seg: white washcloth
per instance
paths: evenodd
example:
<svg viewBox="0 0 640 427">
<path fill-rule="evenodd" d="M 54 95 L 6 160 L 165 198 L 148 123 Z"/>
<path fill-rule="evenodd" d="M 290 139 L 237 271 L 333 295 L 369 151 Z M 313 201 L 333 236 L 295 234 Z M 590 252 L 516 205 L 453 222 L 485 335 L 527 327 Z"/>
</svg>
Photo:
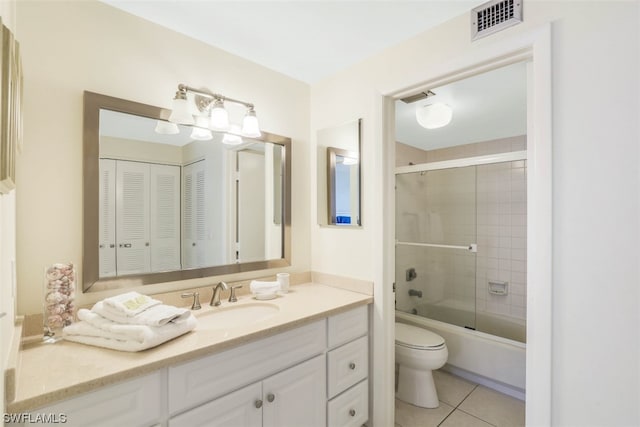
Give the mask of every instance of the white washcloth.
<svg viewBox="0 0 640 427">
<path fill-rule="evenodd" d="M 180 308 L 163 304 L 155 305 L 141 312 L 135 316 L 127 316 L 107 305 L 103 301 L 99 301 L 92 307 L 91 311 L 103 317 L 112 321 L 124 324 L 155 326 L 161 326 L 171 322 L 175 322 L 184 319 L 190 315 L 190 311 L 185 308 Z"/>
<path fill-rule="evenodd" d="M 194 316 L 190 315 L 185 319 L 157 327 L 141 325 L 125 325 L 110 321 L 88 310 L 80 309 L 77 316 L 82 320 L 63 328 L 63 337 L 67 340 L 117 350 L 134 352 L 151 348 L 191 331 L 197 326 L 197 321 Z"/>
<path fill-rule="evenodd" d="M 253 280 L 250 284 L 250 289 L 253 294 L 267 294 L 274 293 L 280 289 L 280 283 L 277 281 L 271 282 L 263 281 L 259 281 Z"/>
<path fill-rule="evenodd" d="M 104 299 L 104 305 L 112 311 L 119 313 L 124 316 L 133 317 L 138 315 L 149 308 L 161 304 L 162 302 L 145 295 L 133 292 L 126 293 Z"/>
</svg>

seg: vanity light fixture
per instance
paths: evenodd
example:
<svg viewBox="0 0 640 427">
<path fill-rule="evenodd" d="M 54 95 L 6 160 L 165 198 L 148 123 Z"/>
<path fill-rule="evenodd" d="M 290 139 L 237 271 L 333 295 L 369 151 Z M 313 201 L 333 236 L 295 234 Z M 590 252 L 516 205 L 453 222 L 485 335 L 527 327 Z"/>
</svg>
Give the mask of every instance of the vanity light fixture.
<svg viewBox="0 0 640 427">
<path fill-rule="evenodd" d="M 169 121 L 175 124 L 192 125 L 195 123 L 194 117 L 193 116 L 188 102 L 186 90 L 179 89 L 176 93 L 172 103 L 172 111 L 170 116 Z"/>
<path fill-rule="evenodd" d="M 192 93 L 194 97 L 193 101 L 197 110 L 201 113 L 205 113 L 210 119 L 208 126 L 211 130 L 224 131 L 230 128 L 228 113 L 224 106 L 224 102 L 229 102 L 243 105 L 248 109 L 243 121 L 241 134 L 248 137 L 260 137 L 261 133 L 253 104 L 247 102 L 225 97 L 222 95 L 209 92 L 205 90 L 196 89 L 180 83 L 173 102 L 173 109 L 168 121 L 179 124 L 193 125 L 196 121 L 190 108 L 188 94 Z"/>
<path fill-rule="evenodd" d="M 162 120 L 157 120 L 157 123 L 155 128 L 155 132 L 159 134 L 170 135 L 177 134 L 179 133 L 179 129 L 177 124 L 169 122 Z"/>
<path fill-rule="evenodd" d="M 195 125 L 192 129 L 191 138 L 195 140 L 200 140 L 202 141 L 211 140 L 213 137 L 211 130 L 208 129 L 209 122 L 207 116 L 195 116 Z"/>
<path fill-rule="evenodd" d="M 253 106 L 249 106 L 246 115 L 244 116 L 242 130 L 242 134 L 243 134 L 249 137 L 258 137 L 262 134 L 260 132 L 258 120 Z"/>
<path fill-rule="evenodd" d="M 239 125 L 233 124 L 230 127 L 230 132 L 225 133 L 222 140 L 222 143 L 228 145 L 238 145 L 243 143 L 242 137 L 240 135 L 241 130 Z"/>
<path fill-rule="evenodd" d="M 227 110 L 225 109 L 223 99 L 218 98 L 213 102 L 213 106 L 211 108 L 210 127 L 212 130 L 216 130 L 223 131 L 229 129 L 229 116 Z"/>
<path fill-rule="evenodd" d="M 425 105 L 416 109 L 416 119 L 421 126 L 427 129 L 436 129 L 445 126 L 450 123 L 452 116 L 452 108 L 447 104 L 439 102 Z"/>
</svg>

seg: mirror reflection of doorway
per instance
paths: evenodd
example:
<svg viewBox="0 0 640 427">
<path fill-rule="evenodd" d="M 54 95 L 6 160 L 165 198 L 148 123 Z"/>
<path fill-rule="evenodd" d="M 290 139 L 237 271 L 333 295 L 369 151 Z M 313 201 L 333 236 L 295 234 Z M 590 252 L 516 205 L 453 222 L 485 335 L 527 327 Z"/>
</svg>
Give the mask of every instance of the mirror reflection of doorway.
<svg viewBox="0 0 640 427">
<path fill-rule="evenodd" d="M 249 150 L 237 151 L 237 178 L 236 193 L 237 207 L 236 214 L 237 218 L 236 229 L 236 252 L 237 262 L 249 262 L 264 259 L 265 253 L 265 211 L 265 193 L 260 191 L 246 191 L 252 189 L 265 187 L 265 155 L 261 152 Z"/>
</svg>

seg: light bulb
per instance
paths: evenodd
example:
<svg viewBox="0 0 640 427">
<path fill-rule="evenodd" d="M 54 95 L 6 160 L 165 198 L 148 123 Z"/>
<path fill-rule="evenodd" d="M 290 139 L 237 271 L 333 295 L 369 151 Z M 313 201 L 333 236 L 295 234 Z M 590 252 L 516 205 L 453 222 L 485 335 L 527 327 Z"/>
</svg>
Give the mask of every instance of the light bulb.
<svg viewBox="0 0 640 427">
<path fill-rule="evenodd" d="M 173 123 L 189 125 L 193 125 L 195 121 L 191 112 L 188 101 L 186 93 L 181 91 L 177 91 L 172 104 L 172 111 L 170 116 L 169 121 Z"/>
<path fill-rule="evenodd" d="M 195 125 L 192 129 L 191 138 L 197 140 L 211 140 L 213 137 L 211 132 L 208 128 L 208 121 L 207 117 L 201 116 L 197 116 L 195 120 Z"/>
<path fill-rule="evenodd" d="M 258 120 L 256 116 L 255 110 L 251 106 L 245 116 L 243 120 L 242 130 L 242 134 L 249 137 L 260 137 L 261 135 Z"/>
<path fill-rule="evenodd" d="M 168 135 L 177 134 L 179 133 L 179 129 L 177 124 L 168 122 L 163 120 L 157 120 L 157 123 L 155 128 L 155 132 L 159 134 L 163 134 Z"/>
<path fill-rule="evenodd" d="M 229 129 L 229 116 L 227 111 L 222 100 L 219 98 L 215 100 L 213 105 L 211 109 L 210 129 L 215 130 L 223 131 Z"/>
<path fill-rule="evenodd" d="M 229 133 L 225 133 L 222 140 L 222 143 L 229 145 L 238 145 L 242 143 L 243 142 L 242 138 L 238 135 L 231 134 Z"/>
</svg>

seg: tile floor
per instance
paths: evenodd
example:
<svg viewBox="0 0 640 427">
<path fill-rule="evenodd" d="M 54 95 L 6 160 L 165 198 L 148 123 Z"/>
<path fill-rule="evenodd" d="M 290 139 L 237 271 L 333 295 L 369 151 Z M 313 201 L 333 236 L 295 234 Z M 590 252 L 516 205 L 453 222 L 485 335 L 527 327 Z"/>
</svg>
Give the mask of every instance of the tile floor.
<svg viewBox="0 0 640 427">
<path fill-rule="evenodd" d="M 490 426 L 507 427 L 525 426 L 525 406 L 524 402 L 440 370 L 434 372 L 434 378 L 440 402 L 439 408 L 433 409 L 420 408 L 395 399 L 395 427 L 486 427 Z"/>
</svg>

